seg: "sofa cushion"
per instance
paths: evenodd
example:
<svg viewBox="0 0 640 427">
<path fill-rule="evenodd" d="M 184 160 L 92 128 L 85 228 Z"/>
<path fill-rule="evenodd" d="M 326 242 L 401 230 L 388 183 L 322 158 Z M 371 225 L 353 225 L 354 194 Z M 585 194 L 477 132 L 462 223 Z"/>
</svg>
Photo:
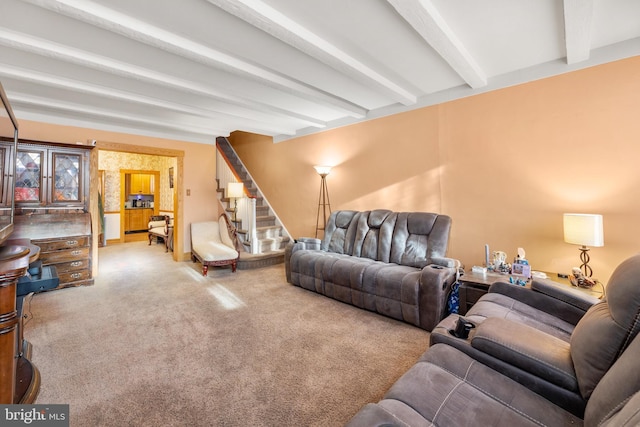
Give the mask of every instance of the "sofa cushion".
<svg viewBox="0 0 640 427">
<path fill-rule="evenodd" d="M 497 293 L 487 293 L 480 298 L 469 310 L 465 315 L 466 318 L 477 324 L 482 323 L 485 319 L 494 317 L 507 319 L 527 325 L 551 335 L 564 341 L 569 342 L 574 326 L 568 322 L 562 320 L 550 314 L 527 305 L 507 296 Z"/>
<path fill-rule="evenodd" d="M 357 220 L 361 213 L 354 211 L 345 210 L 341 211 L 336 211 L 331 214 L 325 227 L 324 237 L 322 241 L 322 250 L 335 253 L 352 255 L 353 251 L 353 241 L 355 237 L 355 232 Z"/>
<path fill-rule="evenodd" d="M 409 213 L 398 213 L 391 247 L 389 262 L 421 268 L 431 263 L 431 257 L 443 257 L 446 252 L 447 239 L 442 240 L 442 233 L 448 237 L 450 225 L 450 217 L 429 213 L 419 212 Z"/>
<path fill-rule="evenodd" d="M 585 424 L 589 426 L 636 426 L 640 425 L 640 356 L 640 337 L 636 337 L 624 352 L 602 378 L 591 395 L 585 411 Z M 621 411 L 621 405 L 627 402 L 626 409 Z M 608 424 L 605 420 L 609 420 Z"/>
<path fill-rule="evenodd" d="M 570 353 L 569 343 L 536 329 L 520 323 L 498 318 L 489 318 L 478 326 L 471 340 L 472 347 L 550 382 L 571 391 L 578 392 L 578 385 Z"/>
<path fill-rule="evenodd" d="M 614 271 L 607 287 L 607 299 L 591 307 L 577 325 L 571 337 L 571 353 L 578 379 L 582 396 L 587 400 L 602 377 L 635 337 L 640 329 L 640 254 L 623 261 Z"/>
<path fill-rule="evenodd" d="M 558 407 L 525 387 L 481 364 L 458 350 L 443 344 L 439 344 L 432 347 L 422 356 L 420 360 L 395 383 L 378 404 L 384 411 L 394 414 L 395 418 L 401 420 L 396 425 L 426 425 L 457 426 L 462 425 L 495 426 L 537 426 L 544 425 L 563 426 L 582 426 L 582 420 Z M 352 423 L 351 426 L 366 425 L 362 423 Z M 411 409 L 398 410 L 401 405 Z"/>
<path fill-rule="evenodd" d="M 356 231 L 352 255 L 358 257 L 367 258 L 384 262 L 388 262 L 391 240 L 394 229 L 395 219 L 397 214 L 387 210 L 372 210 L 374 211 L 364 212 L 360 215 L 356 224 Z"/>
</svg>

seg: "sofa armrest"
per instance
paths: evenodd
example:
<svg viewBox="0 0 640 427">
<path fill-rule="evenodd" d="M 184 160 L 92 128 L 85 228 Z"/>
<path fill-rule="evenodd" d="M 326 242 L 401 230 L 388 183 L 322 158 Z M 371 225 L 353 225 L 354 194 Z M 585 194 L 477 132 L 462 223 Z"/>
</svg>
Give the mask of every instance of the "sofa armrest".
<svg viewBox="0 0 640 427">
<path fill-rule="evenodd" d="M 578 385 L 571 357 L 569 343 L 521 323 L 515 322 L 500 318 L 488 318 L 478 326 L 471 340 L 472 347 L 551 383 L 572 391 L 578 392 Z"/>
<path fill-rule="evenodd" d="M 302 237 L 288 244 L 285 248 L 284 260 L 285 264 L 285 269 L 286 279 L 288 283 L 292 283 L 291 278 L 291 267 L 290 260 L 293 253 L 299 250 L 321 250 L 321 240 L 316 238 L 306 237 Z"/>
<path fill-rule="evenodd" d="M 489 293 L 499 293 L 519 301 L 525 304 L 554 316 L 575 326 L 593 304 L 599 301 L 597 298 L 588 296 L 577 290 L 560 284 L 551 284 L 549 280 L 544 283 L 534 280 L 532 287 L 523 287 L 504 282 L 494 282 L 489 289 Z"/>
<path fill-rule="evenodd" d="M 321 248 L 321 240 L 317 238 L 306 237 L 302 237 L 297 239 L 296 242 L 302 244 L 302 245 L 301 249 L 316 250 L 320 250 Z"/>
<path fill-rule="evenodd" d="M 431 263 L 439 266 L 452 268 L 456 267 L 458 261 L 456 259 L 445 257 L 432 257 L 431 259 Z"/>
<path fill-rule="evenodd" d="M 541 280 L 533 279 L 531 286 L 532 290 L 544 294 L 562 301 L 586 312 L 589 308 L 600 301 L 597 297 L 582 292 L 575 288 L 565 286 L 549 280 Z"/>
<path fill-rule="evenodd" d="M 456 279 L 456 268 L 449 268 L 434 264 L 431 264 L 421 269 L 420 275 L 419 306 L 420 308 L 419 318 L 420 327 L 428 331 L 432 330 L 446 314 L 446 303 L 453 284 Z"/>
</svg>

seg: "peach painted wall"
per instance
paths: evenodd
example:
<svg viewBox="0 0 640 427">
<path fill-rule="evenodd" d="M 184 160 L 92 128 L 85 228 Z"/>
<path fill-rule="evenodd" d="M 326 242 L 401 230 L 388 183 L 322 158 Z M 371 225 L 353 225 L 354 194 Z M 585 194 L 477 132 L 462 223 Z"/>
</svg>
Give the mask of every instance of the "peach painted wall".
<svg viewBox="0 0 640 427">
<path fill-rule="evenodd" d="M 86 142 L 91 139 L 107 142 L 184 151 L 183 188 L 185 192 L 182 196 L 184 217 L 182 227 L 183 249 L 185 253 L 190 252 L 190 222 L 208 220 L 217 218 L 218 209 L 215 176 L 216 170 L 214 136 L 211 145 L 148 137 L 76 127 L 53 125 L 30 121 L 22 120 L 18 118 L 20 127 L 19 133 L 21 138 L 64 143 Z M 190 189 L 190 196 L 185 195 Z"/>
<path fill-rule="evenodd" d="M 385 208 L 398 211 L 432 211 L 449 215 L 454 219 L 448 255 L 460 259 L 467 267 L 483 264 L 485 242 L 494 250 L 504 250 L 512 259 L 518 247 L 524 247 L 534 270 L 567 272 L 578 263 L 578 247 L 563 242 L 562 217 L 563 212 L 602 213 L 604 217 L 605 247 L 590 249 L 594 276 L 606 282 L 614 269 L 622 260 L 638 252 L 640 201 L 636 194 L 640 184 L 639 162 L 640 156 L 640 56 L 629 59 L 417 110 L 273 144 L 270 138 L 241 133 L 232 134 L 232 143 L 289 231 L 296 237 L 314 236 L 320 179 L 311 166 L 315 164 L 335 165 L 327 180 L 332 209 L 364 209 Z"/>
</svg>

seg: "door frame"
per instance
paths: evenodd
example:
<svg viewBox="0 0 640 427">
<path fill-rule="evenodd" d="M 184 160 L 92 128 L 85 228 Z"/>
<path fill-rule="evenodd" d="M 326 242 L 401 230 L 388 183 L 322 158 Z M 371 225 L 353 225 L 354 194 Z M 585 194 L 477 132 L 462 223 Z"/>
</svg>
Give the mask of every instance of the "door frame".
<svg viewBox="0 0 640 427">
<path fill-rule="evenodd" d="M 96 141 L 95 144 L 96 149 L 92 150 L 90 171 L 91 177 L 91 188 L 95 188 L 98 184 L 98 161 L 99 151 L 112 151 L 135 154 L 144 154 L 168 157 L 172 157 L 176 159 L 176 175 L 174 178 L 174 190 L 173 194 L 174 202 L 174 250 L 172 256 L 175 261 L 182 261 L 182 254 L 184 250 L 184 237 L 181 229 L 184 215 L 183 184 L 184 158 L 185 152 L 182 150 L 178 150 L 103 141 Z M 92 222 L 96 225 L 99 220 L 97 191 L 90 191 L 90 210 L 92 218 Z M 98 240 L 96 237 L 92 242 L 93 259 L 97 261 L 92 264 L 94 278 L 98 273 Z M 121 219 L 121 230 L 123 225 Z"/>
</svg>

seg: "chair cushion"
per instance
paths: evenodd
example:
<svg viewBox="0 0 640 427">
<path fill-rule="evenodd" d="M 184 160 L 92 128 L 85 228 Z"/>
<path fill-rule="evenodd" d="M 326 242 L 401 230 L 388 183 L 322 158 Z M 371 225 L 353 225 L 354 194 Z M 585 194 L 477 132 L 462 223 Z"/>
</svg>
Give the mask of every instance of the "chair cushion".
<svg viewBox="0 0 640 427">
<path fill-rule="evenodd" d="M 154 235 L 165 237 L 167 236 L 167 231 L 165 227 L 163 226 L 161 227 L 155 227 L 150 229 L 149 232 L 150 233 Z"/>
<path fill-rule="evenodd" d="M 165 224 L 166 226 L 166 221 L 150 221 L 148 224 L 148 228 L 150 229 L 160 227 L 164 228 Z"/>
<path fill-rule="evenodd" d="M 232 260 L 238 258 L 239 254 L 235 248 L 228 246 L 222 242 L 219 230 L 219 221 L 208 221 L 204 222 L 191 223 L 191 240 L 192 251 L 196 253 L 201 257 L 203 261 L 213 261 Z"/>
</svg>

